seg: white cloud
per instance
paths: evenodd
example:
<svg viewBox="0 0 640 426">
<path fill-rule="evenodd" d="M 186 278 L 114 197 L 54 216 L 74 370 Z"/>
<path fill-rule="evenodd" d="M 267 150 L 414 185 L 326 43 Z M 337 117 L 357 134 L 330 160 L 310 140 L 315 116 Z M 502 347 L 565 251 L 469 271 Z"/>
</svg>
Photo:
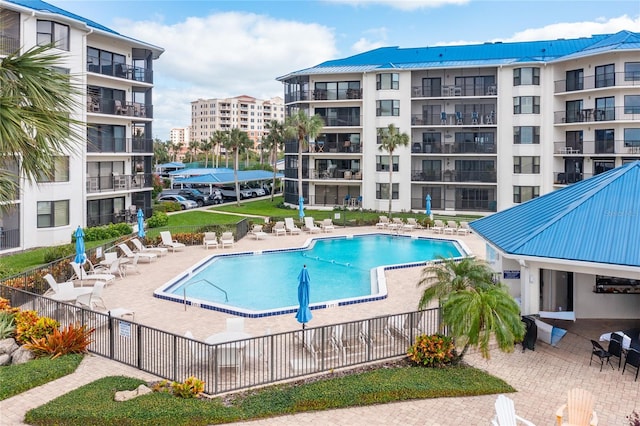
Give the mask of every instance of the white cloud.
<svg viewBox="0 0 640 426">
<path fill-rule="evenodd" d="M 325 0 L 331 2 L 356 6 L 382 5 L 385 6 L 403 11 L 413 11 L 423 9 L 437 8 L 449 5 L 463 5 L 469 3 L 471 0 Z"/>
<path fill-rule="evenodd" d="M 120 21 L 114 25 L 129 36 L 164 48 L 165 52 L 154 64 L 154 136 L 166 141 L 171 127 L 184 127 L 190 124 L 190 102 L 199 98 L 219 98 L 236 96 L 244 94 L 264 99 L 283 94 L 282 84 L 274 79 L 293 70 L 305 68 L 335 57 L 337 53 L 334 36 L 331 29 L 322 25 L 275 19 L 267 16 L 248 13 L 231 12 L 215 14 L 205 17 L 192 17 L 170 26 L 159 21 L 140 22 Z"/>
<path fill-rule="evenodd" d="M 510 38 L 501 41 L 512 42 L 538 40 L 551 40 L 561 38 L 571 38 L 588 37 L 595 34 L 606 34 L 615 33 L 624 30 L 632 30 L 640 28 L 640 17 L 633 18 L 623 15 L 623 16 L 605 20 L 601 18 L 594 21 L 583 22 L 557 23 L 534 29 L 529 29 L 516 33 Z"/>
</svg>

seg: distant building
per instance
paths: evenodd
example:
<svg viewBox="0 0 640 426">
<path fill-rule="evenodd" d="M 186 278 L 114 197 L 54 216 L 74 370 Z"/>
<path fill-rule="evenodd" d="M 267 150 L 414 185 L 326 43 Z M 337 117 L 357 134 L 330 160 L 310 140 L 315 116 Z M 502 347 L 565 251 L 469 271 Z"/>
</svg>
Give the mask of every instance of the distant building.
<svg viewBox="0 0 640 426">
<path fill-rule="evenodd" d="M 191 102 L 191 115 L 190 140 L 203 141 L 207 140 L 218 130 L 229 130 L 236 128 L 245 131 L 256 147 L 268 133 L 264 124 L 272 120 L 284 121 L 284 103 L 282 97 L 276 97 L 266 100 L 262 100 L 246 95 L 223 99 L 201 99 Z"/>
<path fill-rule="evenodd" d="M 170 142 L 174 144 L 181 143 L 188 145 L 190 138 L 190 127 L 184 127 L 182 128 L 172 128 L 170 131 Z"/>
</svg>

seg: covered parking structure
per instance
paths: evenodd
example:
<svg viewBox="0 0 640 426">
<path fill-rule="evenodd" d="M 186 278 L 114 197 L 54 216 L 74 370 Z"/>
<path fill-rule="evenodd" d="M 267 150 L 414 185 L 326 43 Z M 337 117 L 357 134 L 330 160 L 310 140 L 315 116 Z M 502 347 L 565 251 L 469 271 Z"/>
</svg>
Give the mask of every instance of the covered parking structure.
<svg viewBox="0 0 640 426">
<path fill-rule="evenodd" d="M 214 187 L 218 186 L 233 184 L 235 183 L 234 170 L 226 168 L 196 168 L 192 169 L 184 169 L 175 171 L 170 173 L 172 188 L 198 187 L 203 188 L 208 188 L 209 193 L 213 192 Z M 264 170 L 237 171 L 239 183 L 244 184 L 251 182 L 271 182 L 273 179 L 273 172 Z M 281 179 L 285 176 L 281 173 L 277 173 L 275 178 Z"/>
</svg>

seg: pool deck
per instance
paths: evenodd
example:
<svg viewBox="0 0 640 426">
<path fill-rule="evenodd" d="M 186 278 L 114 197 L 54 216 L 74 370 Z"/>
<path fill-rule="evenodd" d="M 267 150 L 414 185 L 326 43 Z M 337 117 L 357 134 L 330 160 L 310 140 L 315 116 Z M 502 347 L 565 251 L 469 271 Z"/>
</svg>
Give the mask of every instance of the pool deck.
<svg viewBox="0 0 640 426">
<path fill-rule="evenodd" d="M 607 320 L 580 320 L 574 323 L 557 322 L 569 331 L 556 348 L 537 341 L 535 351 L 522 352 L 518 347 L 513 354 L 505 354 L 493 349 L 490 360 L 484 360 L 475 352 L 464 357 L 469 363 L 507 381 L 518 391 L 508 396 L 514 400 L 519 415 L 539 425 L 554 423 L 556 408 L 565 402 L 567 390 L 578 386 L 596 394 L 596 409 L 602 425 L 627 425 L 626 417 L 635 409 L 640 412 L 640 381 L 634 382 L 635 368 L 623 374 L 606 366 L 601 373 L 598 366 L 589 364 L 591 349 L 589 339 L 597 339 L 602 333 L 627 326 L 630 322 Z M 154 298 L 152 292 L 191 265 L 214 253 L 225 253 L 301 246 L 310 236 L 303 234 L 296 236 L 269 236 L 257 241 L 249 234 L 231 248 L 205 250 L 201 245 L 169 254 L 150 264 L 139 263 L 140 274 L 132 274 L 106 287 L 103 299 L 110 308 L 125 307 L 135 311 L 136 321 L 180 334 L 190 329 L 198 340 L 224 330 L 227 314 L 196 308 Z M 494 406 L 496 395 L 473 397 L 428 399 L 390 404 L 301 414 L 241 423 L 249 425 L 299 425 L 303 424 L 340 425 L 436 425 L 488 424 L 495 413 Z M 88 356 L 75 373 L 0 402 L 2 425 L 20 425 L 26 411 L 71 390 L 104 376 L 121 374 L 151 380 L 154 376 L 97 356 Z M 416 309 L 421 290 L 414 284 L 419 280 L 422 267 L 386 271 L 389 298 L 380 301 L 313 311 L 313 326 L 322 325 Z M 252 335 L 300 329 L 292 314 L 261 318 L 245 318 L 245 328 Z M 455 236 L 479 258 L 483 258 L 485 245 L 477 236 Z M 332 235 L 342 235 L 380 232 L 373 227 L 363 228 L 337 228 Z M 416 229 L 412 234 L 437 238 L 451 238 Z"/>
</svg>

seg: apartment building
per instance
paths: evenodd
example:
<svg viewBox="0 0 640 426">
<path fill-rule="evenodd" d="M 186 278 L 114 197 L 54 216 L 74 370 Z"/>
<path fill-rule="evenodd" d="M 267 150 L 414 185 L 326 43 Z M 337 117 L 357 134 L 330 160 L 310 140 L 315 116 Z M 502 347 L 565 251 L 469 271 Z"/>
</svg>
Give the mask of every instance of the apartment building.
<svg viewBox="0 0 640 426">
<path fill-rule="evenodd" d="M 170 135 L 169 139 L 172 144 L 177 144 L 181 143 L 188 146 L 190 139 L 190 127 L 183 127 L 181 128 L 174 128 L 170 129 Z"/>
<path fill-rule="evenodd" d="M 245 131 L 256 147 L 268 133 L 265 124 L 272 120 L 284 121 L 284 100 L 280 97 L 276 97 L 266 100 L 262 100 L 246 95 L 236 97 L 221 99 L 216 98 L 210 99 L 201 99 L 191 102 L 191 117 L 190 136 L 191 140 L 202 141 L 208 140 L 217 130 L 229 130 L 236 128 Z"/>
<path fill-rule="evenodd" d="M 71 152 L 61 152 L 54 171 L 36 185 L 21 179 L 19 198 L 11 202 L 11 209 L 0 214 L 0 251 L 68 243 L 76 226 L 92 226 L 131 220 L 131 213 L 141 207 L 147 216 L 151 215 L 152 165 L 153 145 L 152 136 L 153 110 L 153 63 L 163 52 L 162 48 L 124 36 L 102 25 L 41 1 L 0 0 L 0 55 L 5 55 L 21 49 L 26 50 L 38 44 L 55 42 L 55 49 L 65 56 L 59 67 L 62 72 L 69 72 L 84 90 L 72 115 L 76 119 L 86 123 L 86 139 Z"/>
<path fill-rule="evenodd" d="M 321 116 L 325 125 L 321 133 L 303 153 L 303 194 L 306 204 L 331 207 L 359 198 L 363 209 L 388 210 L 388 190 L 392 191 L 392 211 L 423 211 L 429 194 L 433 211 L 485 214 L 501 210 L 640 158 L 640 33 L 622 31 L 585 38 L 454 46 L 411 48 L 390 47 L 377 49 L 342 59 L 333 60 L 277 78 L 284 83 L 285 109 L 288 115 L 301 109 Z M 297 171 L 297 143 L 290 142 L 285 147 L 285 202 L 298 204 Z M 390 165 L 387 151 L 379 151 L 378 131 L 391 123 L 410 136 L 410 146 L 395 150 Z M 389 179 L 389 167 L 393 167 L 392 183 Z"/>
</svg>

